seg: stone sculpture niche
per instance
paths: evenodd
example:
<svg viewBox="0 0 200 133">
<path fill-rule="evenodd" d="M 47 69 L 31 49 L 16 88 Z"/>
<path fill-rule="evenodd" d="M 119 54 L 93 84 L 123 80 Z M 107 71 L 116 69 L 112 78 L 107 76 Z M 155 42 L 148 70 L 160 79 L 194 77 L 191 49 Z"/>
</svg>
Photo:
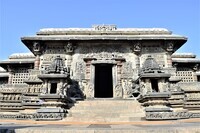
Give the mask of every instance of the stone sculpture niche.
<svg viewBox="0 0 200 133">
<path fill-rule="evenodd" d="M 52 73 L 57 74 L 55 73 L 59 74 L 57 73 L 63 74 L 67 74 L 69 77 L 70 73 L 70 68 L 69 67 L 65 67 L 64 64 L 63 60 L 60 56 L 56 56 L 56 57 L 53 61 L 51 65 L 47 68 L 46 69 L 46 73 L 48 74 Z"/>
</svg>

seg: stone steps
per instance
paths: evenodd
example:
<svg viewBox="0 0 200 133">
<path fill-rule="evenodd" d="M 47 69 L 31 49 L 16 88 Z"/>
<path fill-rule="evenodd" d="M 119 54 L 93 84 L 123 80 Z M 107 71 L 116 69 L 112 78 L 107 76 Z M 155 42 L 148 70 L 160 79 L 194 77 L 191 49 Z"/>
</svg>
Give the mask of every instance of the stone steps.
<svg viewBox="0 0 200 133">
<path fill-rule="evenodd" d="M 142 117 L 146 116 L 145 115 L 143 107 L 142 108 L 139 102 L 135 100 L 120 100 L 110 99 L 106 100 L 99 99 L 95 99 L 93 100 L 78 101 L 68 112 L 68 114 L 64 121 L 68 121 L 87 122 L 121 122 L 140 121 Z"/>
</svg>

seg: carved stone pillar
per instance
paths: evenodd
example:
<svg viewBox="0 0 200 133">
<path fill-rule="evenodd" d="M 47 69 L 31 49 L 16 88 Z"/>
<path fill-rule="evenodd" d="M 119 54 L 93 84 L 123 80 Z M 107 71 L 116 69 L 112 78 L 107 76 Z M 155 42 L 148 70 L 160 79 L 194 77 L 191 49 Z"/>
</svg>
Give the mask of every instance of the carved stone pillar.
<svg viewBox="0 0 200 133">
<path fill-rule="evenodd" d="M 197 82 L 198 81 L 198 77 L 197 77 L 196 73 L 199 68 L 199 64 L 195 64 L 192 69 L 193 71 L 193 78 L 194 82 Z"/>
<path fill-rule="evenodd" d="M 33 51 L 36 56 L 34 64 L 34 68 L 35 70 L 39 70 L 40 62 L 40 55 L 42 54 L 43 50 L 43 45 L 42 47 L 41 42 L 33 42 Z"/>
<path fill-rule="evenodd" d="M 118 85 L 122 85 L 121 78 L 122 64 L 122 63 L 119 59 L 117 62 L 117 81 Z"/>
<path fill-rule="evenodd" d="M 88 92 L 86 94 L 87 98 L 93 98 L 94 96 L 94 82 L 93 84 L 94 80 L 93 82 L 94 79 L 92 79 L 92 75 L 91 70 L 92 72 L 91 67 L 92 69 L 92 64 L 91 63 L 93 59 L 94 61 L 94 58 L 84 58 L 85 63 L 86 62 L 85 77 L 85 78 L 87 82 L 86 92 Z"/>
<path fill-rule="evenodd" d="M 35 60 L 34 64 L 34 68 L 35 70 L 39 70 L 40 62 L 40 56 L 38 55 L 37 54 Z"/>
<path fill-rule="evenodd" d="M 172 68 L 172 61 L 171 54 L 169 53 L 167 53 L 167 64 L 168 68 Z"/>
<path fill-rule="evenodd" d="M 8 84 L 12 84 L 12 77 L 14 73 L 12 69 L 11 70 L 10 66 L 8 66 L 8 70 L 9 74 Z"/>
<path fill-rule="evenodd" d="M 136 68 L 137 69 L 139 70 L 140 66 L 140 59 L 141 47 L 141 43 L 139 42 L 133 42 L 133 45 L 132 50 L 136 56 L 135 58 Z"/>
<path fill-rule="evenodd" d="M 86 79 L 87 80 L 89 81 L 91 76 L 91 61 L 94 59 L 92 58 L 88 58 L 83 60 L 86 62 L 86 67 L 85 71 Z"/>
<path fill-rule="evenodd" d="M 168 68 L 172 68 L 172 60 L 171 56 L 174 50 L 174 42 L 172 41 L 168 41 L 170 42 L 166 42 L 166 51 L 168 52 L 167 55 L 167 64 Z"/>
<path fill-rule="evenodd" d="M 147 93 L 152 92 L 151 82 L 150 79 L 145 79 L 146 89 L 146 91 Z"/>
<path fill-rule="evenodd" d="M 71 42 L 68 42 L 66 46 L 64 46 L 64 48 L 66 52 L 66 58 L 65 65 L 70 68 L 71 68 L 72 58 L 73 53 L 74 53 L 75 48 L 74 44 L 73 46 Z"/>
<path fill-rule="evenodd" d="M 138 69 L 140 68 L 140 59 L 139 55 L 136 55 L 135 60 L 137 70 Z"/>
<path fill-rule="evenodd" d="M 123 58 L 121 58 L 117 59 L 119 58 L 115 59 L 116 63 L 117 63 L 116 67 L 117 71 L 117 78 L 116 76 L 117 80 L 117 84 L 114 89 L 114 96 L 113 94 L 114 98 L 122 98 L 123 97 L 123 93 L 122 80 L 122 62 L 126 60 Z"/>
<path fill-rule="evenodd" d="M 65 58 L 66 56 L 65 66 L 69 67 L 70 69 L 71 67 L 72 59 L 72 55 L 70 54 L 66 54 Z"/>
</svg>

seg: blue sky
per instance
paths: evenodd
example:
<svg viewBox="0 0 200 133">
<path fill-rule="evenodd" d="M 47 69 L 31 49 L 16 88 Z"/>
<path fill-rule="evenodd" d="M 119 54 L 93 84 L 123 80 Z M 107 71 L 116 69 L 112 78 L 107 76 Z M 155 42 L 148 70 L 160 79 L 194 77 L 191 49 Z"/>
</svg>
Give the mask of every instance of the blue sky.
<svg viewBox="0 0 200 133">
<path fill-rule="evenodd" d="M 90 27 L 94 24 L 116 24 L 120 28 L 132 27 L 135 28 L 140 27 L 159 28 L 166 28 L 170 30 L 175 34 L 183 35 L 188 37 L 188 42 L 177 51 L 180 52 L 191 52 L 197 54 L 200 58 L 200 0 L 0 0 L 0 60 L 7 59 L 10 54 L 14 53 L 25 52 L 30 52 L 21 42 L 20 37 L 25 36 L 34 35 L 39 29 L 44 28 L 51 28 L 84 27 L 82 28 Z"/>
</svg>

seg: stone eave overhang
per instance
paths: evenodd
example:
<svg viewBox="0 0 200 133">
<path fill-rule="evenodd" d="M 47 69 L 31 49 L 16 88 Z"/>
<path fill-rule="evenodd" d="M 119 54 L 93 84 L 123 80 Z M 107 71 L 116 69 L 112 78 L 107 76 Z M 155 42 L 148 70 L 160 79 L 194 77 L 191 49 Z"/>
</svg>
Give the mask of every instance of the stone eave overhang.
<svg viewBox="0 0 200 133">
<path fill-rule="evenodd" d="M 187 41 L 187 37 L 176 35 L 37 35 L 39 36 L 22 37 L 21 39 L 23 42 L 27 40 L 28 41 L 47 41 L 51 40 L 51 41 L 55 40 L 57 41 L 62 40 L 66 41 L 73 40 L 183 40 Z"/>
<path fill-rule="evenodd" d="M 140 75 L 140 78 L 168 78 L 172 75 L 171 74 L 159 73 L 158 73 L 144 73 Z"/>
<path fill-rule="evenodd" d="M 38 79 L 39 80 L 24 80 L 24 83 L 30 84 L 33 83 L 44 83 L 42 81 Z"/>
<path fill-rule="evenodd" d="M 7 69 L 8 65 L 15 65 L 28 64 L 34 64 L 34 60 L 36 59 L 28 59 L 26 60 L 18 60 L 20 61 L 16 60 L 12 60 L 0 61 L 0 66 L 5 69 Z"/>
<path fill-rule="evenodd" d="M 177 77 L 170 77 L 169 80 L 171 82 L 179 82 L 183 79 L 181 79 Z"/>
<path fill-rule="evenodd" d="M 57 79 L 64 78 L 68 78 L 68 75 L 64 74 L 56 74 L 52 73 L 54 74 L 44 74 L 38 75 L 38 78 L 43 79 Z"/>
<path fill-rule="evenodd" d="M 172 32 L 164 28 L 117 28 L 116 25 L 93 25 L 92 28 L 48 28 L 40 29 L 39 32 L 35 33 L 38 35 L 100 35 L 104 34 L 111 35 L 132 35 L 155 34 L 172 34 Z M 101 27 L 103 28 L 100 28 Z"/>
<path fill-rule="evenodd" d="M 200 76 L 200 72 L 196 72 L 195 75 Z"/>
<path fill-rule="evenodd" d="M 9 77 L 9 73 L 5 72 L 1 73 L 0 71 L 0 78 L 8 78 Z"/>
<path fill-rule="evenodd" d="M 29 49 L 32 52 L 33 42 L 40 42 L 44 44 L 46 42 L 52 41 L 53 43 L 54 41 L 61 42 L 65 42 L 69 41 L 73 42 L 86 41 L 125 41 L 129 42 L 134 41 L 174 41 L 175 43 L 174 49 L 173 53 L 174 52 L 178 49 L 187 41 L 187 37 L 176 35 L 168 35 L 164 34 L 166 35 L 41 35 L 26 37 L 22 37 L 21 40 Z"/>
<path fill-rule="evenodd" d="M 178 58 L 172 58 L 172 62 L 175 63 L 199 63 L 200 65 L 200 59 L 188 58 L 180 58 L 182 59 Z"/>
</svg>

